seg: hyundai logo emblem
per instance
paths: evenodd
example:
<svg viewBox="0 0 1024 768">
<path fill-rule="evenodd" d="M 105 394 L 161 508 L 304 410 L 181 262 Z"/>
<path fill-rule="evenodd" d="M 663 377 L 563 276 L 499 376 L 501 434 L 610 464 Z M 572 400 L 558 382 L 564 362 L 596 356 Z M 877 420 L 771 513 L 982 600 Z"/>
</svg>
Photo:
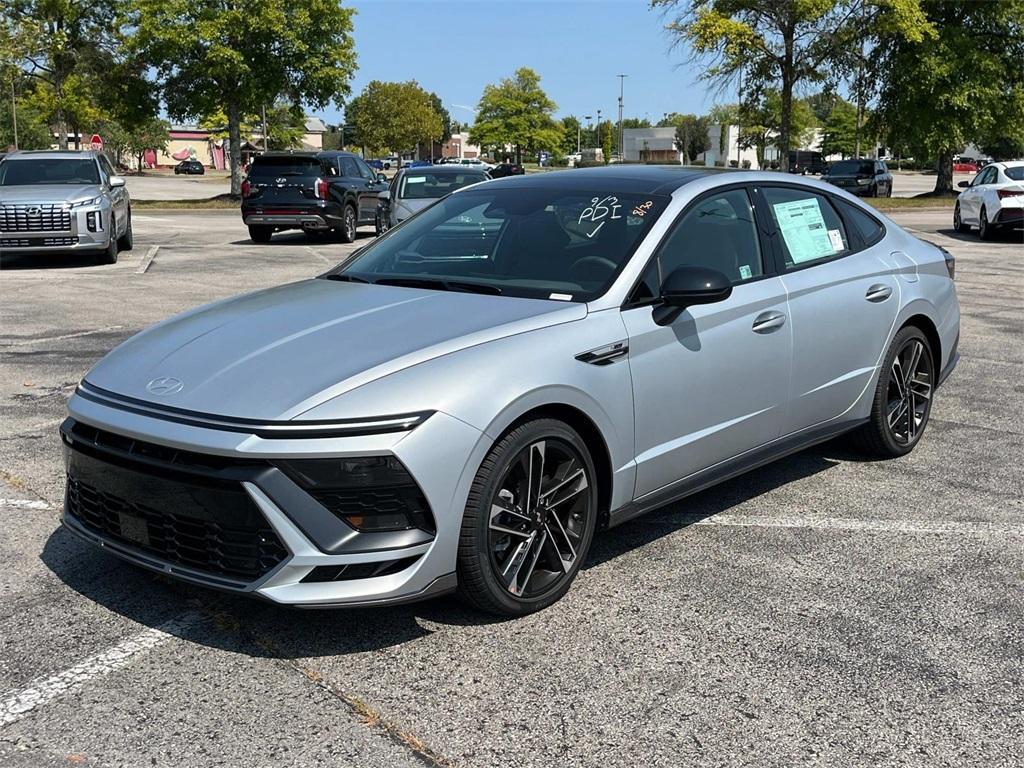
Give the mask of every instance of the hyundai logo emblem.
<svg viewBox="0 0 1024 768">
<path fill-rule="evenodd" d="M 183 383 L 180 379 L 173 377 L 160 377 L 150 381 L 145 388 L 151 393 L 160 396 L 174 394 L 180 392 L 183 388 Z"/>
<path fill-rule="evenodd" d="M 26 209 L 26 214 L 30 216 L 36 216 L 42 214 L 42 209 L 39 207 L 31 207 Z"/>
</svg>

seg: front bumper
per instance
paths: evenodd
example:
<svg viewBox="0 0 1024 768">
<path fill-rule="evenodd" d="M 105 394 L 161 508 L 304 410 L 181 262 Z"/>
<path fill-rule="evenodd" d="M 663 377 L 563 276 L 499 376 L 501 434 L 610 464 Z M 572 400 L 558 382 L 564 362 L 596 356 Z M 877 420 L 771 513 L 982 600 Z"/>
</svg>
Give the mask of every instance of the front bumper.
<svg viewBox="0 0 1024 768">
<path fill-rule="evenodd" d="M 235 484 L 227 489 L 243 498 L 268 533 L 258 538 L 262 560 L 258 572 L 245 576 L 213 572 L 190 561 L 156 552 L 152 546 L 139 546 L 124 530 L 92 525 L 76 514 L 71 481 L 62 522 L 68 530 L 117 556 L 166 575 L 195 584 L 260 597 L 276 603 L 308 607 L 338 607 L 408 602 L 451 591 L 455 585 L 455 557 L 463 510 L 482 442 L 482 433 L 443 413 L 436 413 L 411 431 L 346 437 L 279 439 L 187 425 L 128 411 L 75 394 L 68 407 L 72 418 L 61 427 L 65 434 L 74 422 L 109 432 L 115 439 L 144 441 L 147 445 L 205 456 L 214 464 L 242 465 L 244 470 L 230 469 Z M 422 531 L 358 535 L 278 470 L 272 469 L 269 459 L 373 456 L 396 456 L 417 483 L 433 515 L 435 530 L 431 536 Z M 312 582 L 314 568 L 358 565 L 383 575 Z M 200 505 L 205 504 L 199 494 L 189 495 L 186 481 L 179 497 Z"/>
</svg>

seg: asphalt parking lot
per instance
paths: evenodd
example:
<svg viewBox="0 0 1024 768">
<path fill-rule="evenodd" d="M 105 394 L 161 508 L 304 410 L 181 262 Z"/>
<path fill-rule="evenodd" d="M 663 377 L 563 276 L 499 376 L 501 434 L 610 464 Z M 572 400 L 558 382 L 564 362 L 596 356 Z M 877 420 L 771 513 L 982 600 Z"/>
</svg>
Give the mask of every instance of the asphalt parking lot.
<svg viewBox="0 0 1024 768">
<path fill-rule="evenodd" d="M 99 553 L 57 527 L 64 484 L 58 426 L 66 399 L 93 362 L 129 335 L 171 314 L 215 298 L 315 275 L 354 247 L 287 234 L 262 247 L 251 243 L 236 213 L 135 215 L 136 246 L 115 265 L 99 267 L 59 258 L 4 260 L 0 274 L 0 527 L 0 766 L 411 766 L 415 765 L 516 766 L 1020 766 L 1024 725 L 1024 412 L 1013 404 L 1024 390 L 1024 245 L 1010 237 L 989 244 L 951 232 L 948 212 L 916 211 L 893 218 L 955 254 L 962 314 L 961 364 L 936 399 L 928 433 L 913 454 L 894 461 L 863 461 L 839 442 L 812 449 L 597 536 L 586 567 L 565 599 L 540 614 L 509 622 L 483 618 L 450 599 L 388 609 L 324 613 L 287 610 L 172 583 Z"/>
</svg>

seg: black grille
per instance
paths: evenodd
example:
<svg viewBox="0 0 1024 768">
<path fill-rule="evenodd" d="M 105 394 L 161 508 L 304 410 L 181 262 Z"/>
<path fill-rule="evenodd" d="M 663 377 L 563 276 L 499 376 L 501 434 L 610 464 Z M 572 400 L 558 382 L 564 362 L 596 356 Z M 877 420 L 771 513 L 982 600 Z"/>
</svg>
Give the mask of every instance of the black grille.
<svg viewBox="0 0 1024 768">
<path fill-rule="evenodd" d="M 417 555 L 401 559 L 344 565 L 324 566 L 318 566 L 312 569 L 300 582 L 304 583 L 314 583 L 355 580 L 390 575 L 406 569 L 418 560 L 421 556 Z"/>
<path fill-rule="evenodd" d="M 155 509 L 143 504 L 130 502 L 69 476 L 67 487 L 66 510 L 87 528 L 101 535 L 146 551 L 168 562 L 205 572 L 243 581 L 252 581 L 266 574 L 285 558 L 286 551 L 276 534 L 268 525 L 230 528 L 209 519 Z"/>
<path fill-rule="evenodd" d="M 61 204 L 21 204 L 17 205 L 7 204 L 0 207 L 0 232 L 43 232 L 66 231 L 71 229 L 71 212 Z"/>
<path fill-rule="evenodd" d="M 4 238 L 0 239 L 0 247 L 44 247 L 73 246 L 79 242 L 79 238 L 75 236 L 70 236 L 66 237 L 26 238 Z"/>
</svg>

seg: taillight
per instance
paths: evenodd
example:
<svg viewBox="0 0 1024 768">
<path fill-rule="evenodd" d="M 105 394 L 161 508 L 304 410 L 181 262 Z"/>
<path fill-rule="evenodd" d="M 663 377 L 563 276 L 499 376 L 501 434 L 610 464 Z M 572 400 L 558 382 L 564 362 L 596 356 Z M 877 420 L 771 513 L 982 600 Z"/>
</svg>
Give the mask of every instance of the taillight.
<svg viewBox="0 0 1024 768">
<path fill-rule="evenodd" d="M 1000 200 L 1005 198 L 1024 195 L 1024 190 L 1002 189 L 997 190 L 997 195 Z"/>
<path fill-rule="evenodd" d="M 317 198 L 326 200 L 329 196 L 329 185 L 327 181 L 323 179 L 317 179 L 315 186 L 315 194 Z"/>
<path fill-rule="evenodd" d="M 249 179 L 243 179 L 241 186 L 241 191 L 242 197 L 248 197 L 251 192 L 251 185 Z"/>
<path fill-rule="evenodd" d="M 955 256 L 947 250 L 945 248 L 939 247 L 939 249 L 942 253 L 944 257 L 946 267 L 951 280 L 955 280 Z"/>
</svg>

